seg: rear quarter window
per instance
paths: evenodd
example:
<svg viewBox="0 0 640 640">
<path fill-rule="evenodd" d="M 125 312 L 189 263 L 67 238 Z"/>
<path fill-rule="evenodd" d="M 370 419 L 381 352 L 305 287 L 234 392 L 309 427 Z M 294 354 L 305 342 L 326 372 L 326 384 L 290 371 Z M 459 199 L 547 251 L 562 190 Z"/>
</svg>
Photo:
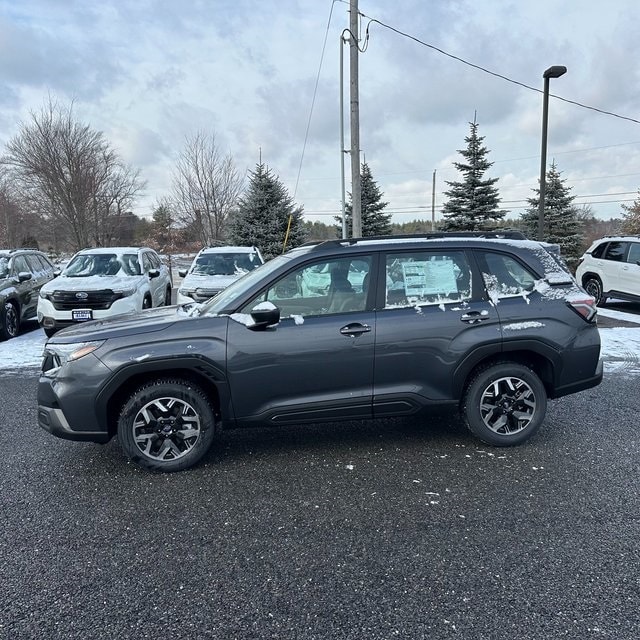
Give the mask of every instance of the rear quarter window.
<svg viewBox="0 0 640 640">
<path fill-rule="evenodd" d="M 479 256 L 485 286 L 492 299 L 505 297 L 516 296 L 533 291 L 537 279 L 534 273 L 513 257 L 505 254 L 486 252 Z"/>
</svg>

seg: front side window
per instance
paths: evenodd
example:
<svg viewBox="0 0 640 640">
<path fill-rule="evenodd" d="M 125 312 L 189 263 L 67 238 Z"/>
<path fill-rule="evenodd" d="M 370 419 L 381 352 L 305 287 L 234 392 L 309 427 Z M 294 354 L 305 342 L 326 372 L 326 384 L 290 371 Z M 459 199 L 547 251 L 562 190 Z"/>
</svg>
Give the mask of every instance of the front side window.
<svg viewBox="0 0 640 640">
<path fill-rule="evenodd" d="M 15 257 L 13 261 L 13 265 L 12 269 L 13 275 L 17 275 L 23 272 L 32 272 L 26 260 L 25 256 L 20 255 Z"/>
<path fill-rule="evenodd" d="M 366 307 L 368 288 L 368 276 L 372 258 L 359 256 L 357 260 L 349 258 L 336 258 L 299 267 L 279 279 L 245 306 L 243 313 L 249 313 L 258 303 L 270 301 L 280 309 L 281 317 L 321 315 L 359 311 L 363 311 Z"/>
<path fill-rule="evenodd" d="M 513 258 L 507 255 L 496 253 L 488 252 L 481 255 L 484 265 L 482 269 L 484 282 L 491 299 L 521 295 L 532 292 L 535 286 L 536 276 Z"/>
<path fill-rule="evenodd" d="M 430 251 L 412 251 L 407 253 L 389 254 L 386 258 L 386 290 L 385 307 L 389 308 L 433 304 L 442 304 L 450 302 L 460 302 L 471 298 L 472 286 L 471 269 L 465 253 L 461 251 L 438 252 Z"/>
<path fill-rule="evenodd" d="M 638 265 L 640 265 L 640 243 L 636 242 L 633 242 L 629 244 L 629 249 L 627 258 L 627 262 Z"/>
</svg>

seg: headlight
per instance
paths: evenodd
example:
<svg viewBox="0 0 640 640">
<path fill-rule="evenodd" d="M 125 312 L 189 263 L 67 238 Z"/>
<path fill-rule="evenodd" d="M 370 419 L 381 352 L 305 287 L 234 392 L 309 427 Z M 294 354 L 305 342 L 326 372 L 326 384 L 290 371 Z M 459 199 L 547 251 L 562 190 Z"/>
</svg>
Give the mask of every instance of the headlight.
<svg viewBox="0 0 640 640">
<path fill-rule="evenodd" d="M 46 292 L 41 289 L 39 293 L 39 297 L 45 299 L 49 300 L 52 294 L 51 292 Z"/>
<path fill-rule="evenodd" d="M 78 343 L 64 344 L 56 344 L 46 343 L 44 352 L 42 368 L 43 372 L 50 375 L 54 374 L 57 370 L 65 364 L 79 359 L 93 352 L 101 346 L 106 341 L 102 340 L 100 341 L 94 341 Z"/>
<path fill-rule="evenodd" d="M 130 287 L 132 288 L 122 289 L 114 289 L 114 293 L 118 293 L 122 297 L 128 297 L 133 295 L 136 293 L 137 289 L 136 287 Z"/>
<path fill-rule="evenodd" d="M 188 297 L 194 298 L 196 291 L 195 289 L 185 288 L 179 288 L 178 291 L 179 294 Z"/>
</svg>

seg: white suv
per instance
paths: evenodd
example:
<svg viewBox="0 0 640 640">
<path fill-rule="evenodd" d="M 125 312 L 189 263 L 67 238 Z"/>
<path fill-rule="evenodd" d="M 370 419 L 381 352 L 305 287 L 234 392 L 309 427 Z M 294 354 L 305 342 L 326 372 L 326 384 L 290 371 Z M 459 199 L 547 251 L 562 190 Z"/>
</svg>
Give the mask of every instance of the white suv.
<svg viewBox="0 0 640 640">
<path fill-rule="evenodd" d="M 147 308 L 171 304 L 172 281 L 169 269 L 154 250 L 146 247 L 111 247 L 85 249 L 75 254 L 60 275 L 41 288 L 37 308 L 38 321 L 48 336 L 52 336 L 59 329 L 89 320 L 101 319 L 125 313 L 135 313 Z"/>
<path fill-rule="evenodd" d="M 188 270 L 179 270 L 177 274 L 184 279 L 178 288 L 177 303 L 182 304 L 196 302 L 203 302 L 219 293 L 235 280 L 264 263 L 262 256 L 258 248 L 254 246 L 222 246 L 203 248 L 196 256 Z"/>
<path fill-rule="evenodd" d="M 598 305 L 604 305 L 608 297 L 634 301 L 640 300 L 640 236 L 612 236 L 596 240 L 581 258 L 576 271 L 576 278 L 586 291 L 596 299 Z"/>
</svg>

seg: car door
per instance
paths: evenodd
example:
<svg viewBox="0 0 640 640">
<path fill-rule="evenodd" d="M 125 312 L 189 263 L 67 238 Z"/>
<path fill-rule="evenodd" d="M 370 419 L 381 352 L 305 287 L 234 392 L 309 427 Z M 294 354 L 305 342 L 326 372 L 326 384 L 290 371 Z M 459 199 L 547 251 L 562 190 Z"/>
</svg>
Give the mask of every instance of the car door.
<svg viewBox="0 0 640 640">
<path fill-rule="evenodd" d="M 628 242 L 628 249 L 625 262 L 621 265 L 620 276 L 619 280 L 620 284 L 618 290 L 626 294 L 636 296 L 640 296 L 640 242 L 632 242 Z"/>
<path fill-rule="evenodd" d="M 17 291 L 21 309 L 21 318 L 29 318 L 35 315 L 38 297 L 38 292 L 34 284 L 34 275 L 25 255 L 17 255 L 12 258 L 11 274 L 13 278 L 15 287 Z M 28 279 L 21 279 L 29 275 Z"/>
<path fill-rule="evenodd" d="M 500 322 L 494 306 L 486 299 L 479 275 L 467 251 L 420 249 L 386 253 L 381 264 L 382 277 L 378 279 L 374 376 L 374 416 L 409 414 L 426 404 L 446 402 L 456 397 L 456 375 L 462 362 L 472 367 L 474 355 L 481 353 L 484 347 L 494 349 L 499 340 Z"/>
<path fill-rule="evenodd" d="M 155 261 L 152 253 L 148 251 L 143 252 L 142 261 L 143 269 L 146 276 L 152 301 L 152 307 L 158 307 L 164 302 L 164 292 L 162 288 L 163 282 L 160 276 L 151 277 L 149 272 L 155 270 L 160 271 L 159 266 Z"/>
<path fill-rule="evenodd" d="M 375 314 L 370 308 L 368 291 L 354 283 L 352 292 L 341 298 L 339 308 L 328 290 L 306 287 L 311 274 L 349 266 L 349 259 L 326 259 L 303 265 L 276 279 L 237 314 L 232 314 L 227 337 L 227 369 L 233 406 L 237 420 L 242 424 L 259 420 L 281 424 L 351 418 L 370 418 L 371 414 L 375 328 Z M 256 305 L 270 301 L 280 309 L 281 319 L 278 325 L 261 331 L 252 330 L 247 325 L 251 323 L 249 314 Z M 372 256 L 358 256 L 360 267 L 371 268 Z"/>
</svg>

